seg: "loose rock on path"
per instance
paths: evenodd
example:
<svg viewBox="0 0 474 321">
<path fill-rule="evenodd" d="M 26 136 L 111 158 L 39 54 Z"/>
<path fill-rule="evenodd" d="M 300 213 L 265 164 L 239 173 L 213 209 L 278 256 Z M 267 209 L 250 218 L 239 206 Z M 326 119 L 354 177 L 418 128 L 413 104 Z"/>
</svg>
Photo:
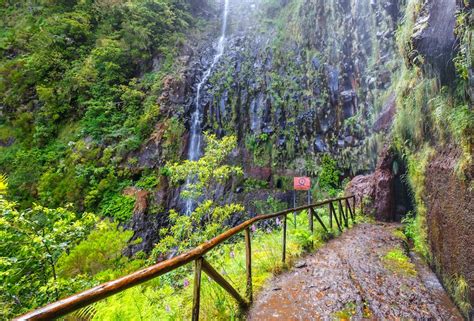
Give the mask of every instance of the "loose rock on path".
<svg viewBox="0 0 474 321">
<path fill-rule="evenodd" d="M 325 245 L 314 253 L 304 258 L 290 271 L 274 278 L 266 285 L 254 303 L 248 315 L 248 320 L 286 320 L 364 320 L 464 320 L 449 298 L 433 272 L 418 258 L 412 254 L 407 268 L 401 268 L 386 259 L 386 254 L 396 249 L 403 249 L 403 241 L 399 236 L 399 224 L 379 224 L 360 224 Z"/>
</svg>

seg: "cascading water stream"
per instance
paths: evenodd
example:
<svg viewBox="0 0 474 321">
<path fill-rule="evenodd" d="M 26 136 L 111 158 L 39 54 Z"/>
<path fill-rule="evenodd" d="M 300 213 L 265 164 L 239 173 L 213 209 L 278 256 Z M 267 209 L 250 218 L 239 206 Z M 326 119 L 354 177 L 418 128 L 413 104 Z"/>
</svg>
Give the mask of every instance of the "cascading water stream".
<svg viewBox="0 0 474 321">
<path fill-rule="evenodd" d="M 224 0 L 223 18 L 221 31 L 221 35 L 218 42 L 217 51 L 209 68 L 205 71 L 201 80 L 197 86 L 196 98 L 195 99 L 195 110 L 192 114 L 190 132 L 190 141 L 188 155 L 188 160 L 195 161 L 199 159 L 201 155 L 202 131 L 202 109 L 200 101 L 202 89 L 210 77 L 212 71 L 224 53 L 226 39 L 227 25 L 227 20 L 229 8 L 229 0 Z M 193 211 L 194 203 L 192 199 L 188 199 L 187 198 L 185 208 L 187 216 Z M 186 185 L 191 184 L 194 177 L 187 177 Z"/>
</svg>

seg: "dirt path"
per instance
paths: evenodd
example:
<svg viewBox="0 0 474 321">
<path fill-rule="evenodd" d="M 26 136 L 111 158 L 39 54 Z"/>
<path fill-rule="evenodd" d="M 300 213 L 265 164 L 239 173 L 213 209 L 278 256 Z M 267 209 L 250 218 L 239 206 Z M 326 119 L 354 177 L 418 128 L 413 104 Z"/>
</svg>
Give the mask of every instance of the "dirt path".
<svg viewBox="0 0 474 321">
<path fill-rule="evenodd" d="M 398 224 L 361 224 L 343 234 L 339 238 L 332 240 L 316 252 L 304 258 L 293 270 L 272 279 L 266 286 L 256 300 L 248 314 L 248 320 L 350 320 L 359 320 L 363 319 L 378 320 L 464 320 L 450 300 L 433 272 L 414 256 L 409 260 L 399 263 L 386 257 L 388 252 L 393 253 L 395 249 L 402 249 L 403 243 L 397 235 Z"/>
</svg>

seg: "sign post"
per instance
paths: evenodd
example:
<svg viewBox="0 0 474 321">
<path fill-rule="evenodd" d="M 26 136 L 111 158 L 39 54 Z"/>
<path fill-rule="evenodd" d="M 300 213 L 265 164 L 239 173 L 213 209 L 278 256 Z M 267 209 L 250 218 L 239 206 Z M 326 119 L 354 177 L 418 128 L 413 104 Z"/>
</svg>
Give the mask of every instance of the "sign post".
<svg viewBox="0 0 474 321">
<path fill-rule="evenodd" d="M 310 204 L 310 197 L 311 181 L 309 177 L 294 177 L 294 191 L 293 195 L 294 201 L 294 208 L 296 208 L 296 191 L 307 191 L 308 203 L 309 206 Z M 294 224 L 296 228 L 296 212 L 294 212 Z"/>
</svg>

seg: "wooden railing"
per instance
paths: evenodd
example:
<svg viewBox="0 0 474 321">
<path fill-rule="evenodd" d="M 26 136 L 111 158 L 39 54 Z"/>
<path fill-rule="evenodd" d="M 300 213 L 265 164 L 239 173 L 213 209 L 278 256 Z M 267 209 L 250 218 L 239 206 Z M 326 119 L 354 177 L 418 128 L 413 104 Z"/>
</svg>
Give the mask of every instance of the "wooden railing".
<svg viewBox="0 0 474 321">
<path fill-rule="evenodd" d="M 195 265 L 194 292 L 192 319 L 197 321 L 199 317 L 200 301 L 201 273 L 203 271 L 224 289 L 239 303 L 242 308 L 247 308 L 252 301 L 252 275 L 251 226 L 255 223 L 275 218 L 282 217 L 283 233 L 282 261 L 285 262 L 286 258 L 287 216 L 292 213 L 308 210 L 309 230 L 314 233 L 314 217 L 326 232 L 332 231 L 334 220 L 339 231 L 342 232 L 343 228 L 349 226 L 349 217 L 354 221 L 355 217 L 356 196 L 351 196 L 331 199 L 313 204 L 290 209 L 273 214 L 261 215 L 254 217 L 187 252 L 175 257 L 118 279 L 103 284 L 48 305 L 19 317 L 14 320 L 51 320 L 62 316 L 132 287 L 167 273 L 193 261 Z M 246 300 L 203 258 L 205 254 L 241 231 L 245 231 L 246 257 L 246 272 L 247 276 L 246 289 Z M 329 210 L 329 228 L 325 224 L 315 209 L 327 205 Z M 334 204 L 337 204 L 338 210 L 337 213 Z M 363 211 L 361 197 L 361 213 Z"/>
</svg>

